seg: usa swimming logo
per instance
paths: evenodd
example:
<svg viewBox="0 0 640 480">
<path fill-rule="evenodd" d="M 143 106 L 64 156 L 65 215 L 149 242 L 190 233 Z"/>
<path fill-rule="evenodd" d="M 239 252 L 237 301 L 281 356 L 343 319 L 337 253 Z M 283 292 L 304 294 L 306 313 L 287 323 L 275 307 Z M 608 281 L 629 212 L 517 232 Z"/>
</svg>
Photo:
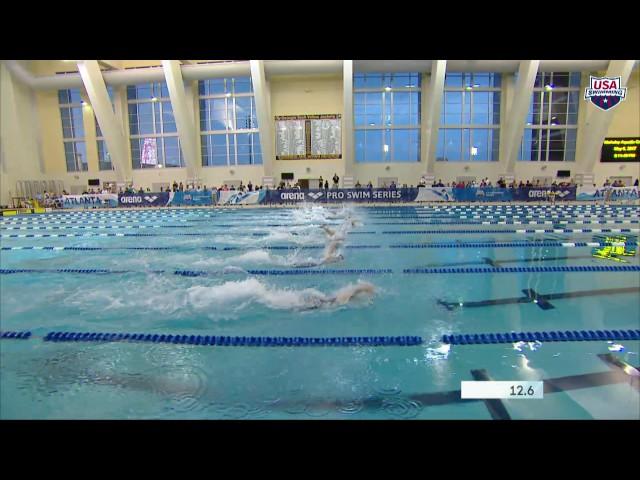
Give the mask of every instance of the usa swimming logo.
<svg viewBox="0 0 640 480">
<path fill-rule="evenodd" d="M 625 99 L 627 88 L 621 86 L 621 77 L 598 77 L 590 76 L 590 87 L 585 88 L 585 94 L 584 99 L 589 100 L 597 107 L 606 111 L 616 106 Z"/>
</svg>

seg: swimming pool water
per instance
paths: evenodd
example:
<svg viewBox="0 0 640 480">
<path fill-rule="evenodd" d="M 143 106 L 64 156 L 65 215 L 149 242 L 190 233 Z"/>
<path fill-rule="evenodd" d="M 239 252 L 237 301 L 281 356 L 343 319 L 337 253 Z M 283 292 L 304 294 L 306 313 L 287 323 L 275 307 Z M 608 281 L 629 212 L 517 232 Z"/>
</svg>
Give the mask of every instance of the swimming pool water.
<svg viewBox="0 0 640 480">
<path fill-rule="evenodd" d="M 630 243 L 637 242 L 638 210 L 636 206 L 523 206 L 421 207 L 315 207 L 292 209 L 191 209 L 69 212 L 1 219 L 1 269 L 35 269 L 33 273 L 1 274 L 0 330 L 31 330 L 36 338 L 50 331 L 154 333 L 255 336 L 422 336 L 427 343 L 411 347 L 352 347 L 264 348 L 125 343 L 63 343 L 1 340 L 0 347 L 0 418 L 325 419 L 491 419 L 491 415 L 483 401 L 460 401 L 460 381 L 472 379 L 471 370 L 485 369 L 494 380 L 527 380 L 575 377 L 576 387 L 545 395 L 544 400 L 503 400 L 511 419 L 640 418 L 637 382 L 614 376 L 603 386 L 592 380 L 594 374 L 613 371 L 599 356 L 615 348 L 609 342 L 571 342 L 522 345 L 442 345 L 442 334 L 526 331 L 640 328 L 639 272 L 535 272 L 533 267 L 640 265 L 638 255 L 624 257 L 625 263 L 592 257 L 592 246 L 571 246 L 577 242 L 602 242 L 607 235 L 625 235 Z M 348 212 L 360 222 L 345 235 L 342 262 L 310 270 L 369 269 L 375 273 L 272 275 L 244 273 L 250 271 L 291 271 L 295 264 L 320 258 L 327 240 L 319 225 L 339 228 Z M 304 310 L 309 292 L 328 295 L 359 281 L 371 282 L 378 289 L 372 299 L 358 299 L 345 306 Z M 554 309 L 544 310 L 532 302 L 491 305 L 491 301 L 521 297 L 528 288 L 540 294 L 589 293 L 551 300 Z M 403 269 L 442 267 L 489 268 L 493 266 L 526 268 L 523 272 L 408 274 Z M 614 355 L 638 367 L 638 341 L 629 341 Z M 127 272 L 102 274 L 60 273 L 51 269 L 102 269 Z M 177 270 L 207 272 L 206 276 L 189 277 L 173 273 Z M 491 242 L 518 242 L 516 246 L 491 246 Z M 76 249 L 34 249 L 29 247 L 72 247 Z M 632 286 L 638 291 L 614 292 Z M 535 245 L 543 240 L 557 246 Z"/>
</svg>

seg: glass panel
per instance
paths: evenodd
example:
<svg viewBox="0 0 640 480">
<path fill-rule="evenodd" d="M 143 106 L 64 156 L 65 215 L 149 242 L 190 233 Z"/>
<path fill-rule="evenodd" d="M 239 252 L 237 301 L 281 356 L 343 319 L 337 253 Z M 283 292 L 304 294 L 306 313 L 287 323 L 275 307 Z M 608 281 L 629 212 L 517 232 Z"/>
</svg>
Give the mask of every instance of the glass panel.
<svg viewBox="0 0 640 480">
<path fill-rule="evenodd" d="M 253 134 L 247 133 L 240 133 L 236 134 L 237 154 L 237 165 L 247 165 L 251 164 L 252 156 L 252 148 L 251 135 Z"/>
<path fill-rule="evenodd" d="M 484 161 L 491 160 L 490 149 L 490 130 L 482 129 L 473 129 L 470 148 L 470 161 Z"/>
<path fill-rule="evenodd" d="M 393 92 L 393 101 L 392 124 L 397 125 L 407 125 L 411 124 L 411 119 L 410 112 L 411 108 L 410 101 L 409 92 Z"/>
<path fill-rule="evenodd" d="M 140 103 L 136 105 L 133 105 L 137 110 L 138 134 L 146 135 L 147 134 L 154 134 L 154 119 L 152 105 L 151 103 Z"/>
<path fill-rule="evenodd" d="M 73 120 L 73 138 L 80 138 L 84 137 L 83 114 L 82 107 L 75 107 L 71 109 L 71 112 Z"/>
<path fill-rule="evenodd" d="M 252 133 L 253 155 L 253 164 L 262 164 L 262 153 L 259 133 Z"/>
<path fill-rule="evenodd" d="M 236 97 L 235 100 L 236 124 L 236 129 L 252 129 L 251 116 L 251 97 Z"/>
<path fill-rule="evenodd" d="M 447 161 L 457 161 L 461 160 L 462 133 L 462 129 L 447 129 L 446 132 L 445 143 L 444 156 Z"/>
<path fill-rule="evenodd" d="M 369 130 L 365 132 L 365 143 L 364 162 L 383 162 L 383 130 Z"/>
<path fill-rule="evenodd" d="M 444 129 L 439 129 L 438 134 L 438 138 L 436 156 L 436 161 L 444 161 L 445 159 L 445 134 L 446 130 Z"/>
<path fill-rule="evenodd" d="M 574 73 L 570 73 L 570 77 L 569 84 L 570 87 L 578 88 L 580 87 L 581 79 L 581 73 L 579 72 L 572 72 Z"/>
<path fill-rule="evenodd" d="M 237 164 L 236 158 L 235 141 L 235 136 L 234 134 L 231 134 L 227 135 L 228 146 L 229 164 L 232 165 Z"/>
<path fill-rule="evenodd" d="M 445 87 L 462 87 L 462 74 L 460 73 L 449 73 L 445 74 Z"/>
<path fill-rule="evenodd" d="M 252 89 L 251 88 L 251 77 L 240 77 L 234 79 L 234 94 L 243 93 L 251 93 Z"/>
<path fill-rule="evenodd" d="M 177 132 L 177 126 L 176 128 L 175 118 L 172 110 L 172 106 L 170 102 L 162 102 L 161 106 L 162 110 L 162 114 L 163 130 L 164 133 L 173 133 Z"/>
<path fill-rule="evenodd" d="M 181 159 L 179 142 L 178 137 L 166 137 L 163 139 L 164 145 L 164 153 L 165 167 L 181 167 Z"/>
<path fill-rule="evenodd" d="M 227 134 L 218 134 L 209 136 L 211 140 L 212 164 L 217 166 L 224 165 L 228 165 L 227 154 Z"/>
</svg>

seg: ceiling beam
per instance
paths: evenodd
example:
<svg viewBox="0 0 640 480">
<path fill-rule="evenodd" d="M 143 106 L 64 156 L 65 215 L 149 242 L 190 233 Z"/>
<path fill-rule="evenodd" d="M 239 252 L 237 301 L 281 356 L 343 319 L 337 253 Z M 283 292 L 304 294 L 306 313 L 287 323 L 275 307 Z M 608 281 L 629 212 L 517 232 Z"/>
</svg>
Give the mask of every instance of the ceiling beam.
<svg viewBox="0 0 640 480">
<path fill-rule="evenodd" d="M 117 180 L 121 182 L 130 177 L 130 172 L 128 158 L 127 140 L 121 128 L 112 106 L 104 80 L 97 61 L 92 59 L 78 62 L 78 68 L 93 110 L 105 140 L 116 174 Z"/>
<path fill-rule="evenodd" d="M 188 101 L 185 90 L 184 81 L 178 60 L 162 60 L 162 65 L 165 73 L 166 81 L 169 93 L 181 147 L 189 179 L 196 179 L 200 170 L 199 165 L 200 156 L 197 147 L 197 135 L 195 127 L 195 123 L 188 106 Z"/>
<path fill-rule="evenodd" d="M 122 68 L 122 61 L 120 60 L 97 60 L 98 64 L 102 67 L 104 67 L 109 70 L 121 70 Z"/>
<path fill-rule="evenodd" d="M 540 60 L 526 60 L 520 62 L 518 70 L 518 78 L 514 88 L 514 92 L 511 104 L 505 119 L 501 121 L 501 150 L 503 153 L 500 158 L 500 162 L 504 162 L 507 174 L 513 174 L 520 146 L 522 140 L 527 117 L 532 98 L 533 90 L 540 63 Z"/>
<path fill-rule="evenodd" d="M 445 74 L 447 70 L 447 60 L 433 60 L 429 80 L 429 84 L 423 97 L 421 116 L 421 133 L 423 140 L 421 143 L 421 158 L 425 163 L 426 173 L 433 173 L 434 169 L 440 122 L 441 107 L 444 88 Z"/>
</svg>

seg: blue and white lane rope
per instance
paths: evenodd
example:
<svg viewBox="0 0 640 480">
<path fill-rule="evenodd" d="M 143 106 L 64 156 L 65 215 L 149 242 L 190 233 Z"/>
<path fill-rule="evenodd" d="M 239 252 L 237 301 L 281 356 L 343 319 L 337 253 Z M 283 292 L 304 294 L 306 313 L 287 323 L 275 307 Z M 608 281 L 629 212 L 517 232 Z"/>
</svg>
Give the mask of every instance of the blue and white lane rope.
<svg viewBox="0 0 640 480">
<path fill-rule="evenodd" d="M 404 235 L 427 234 L 525 234 L 548 233 L 639 233 L 640 229 L 636 228 L 629 229 L 625 228 L 617 229 L 618 228 L 604 229 L 498 229 L 470 229 L 426 230 L 411 230 L 389 231 L 381 231 L 382 234 Z"/>
<path fill-rule="evenodd" d="M 347 245 L 343 248 L 352 249 L 369 249 L 392 248 L 423 249 L 478 248 L 536 248 L 540 247 L 573 248 L 617 246 L 621 247 L 630 246 L 637 246 L 638 242 L 567 242 L 549 241 L 529 242 L 523 241 L 521 242 L 452 242 L 430 243 L 383 245 Z M 289 250 L 324 249 L 325 245 L 278 246 L 244 247 L 198 246 L 186 245 L 184 246 L 144 247 L 87 247 L 65 246 L 24 246 L 0 247 L 1 251 L 41 250 L 48 251 L 106 251 L 115 250 L 152 251 L 157 250 L 161 251 L 172 250 L 209 250 L 232 251 L 261 249 L 266 250 Z"/>
<path fill-rule="evenodd" d="M 631 220 L 623 221 L 619 220 L 603 221 L 477 221 L 459 220 L 457 221 L 437 221 L 419 222 L 415 221 L 407 222 L 374 222 L 364 224 L 366 225 L 542 225 L 597 224 L 601 225 L 618 224 L 640 224 L 639 220 Z M 100 229 L 142 229 L 165 228 L 197 228 L 193 225 L 82 225 L 60 226 L 40 226 L 42 225 L 30 226 L 14 225 L 6 227 L 0 227 L 0 230 L 11 230 L 15 231 L 36 230 L 70 230 L 87 229 L 91 230 Z M 265 228 L 270 227 L 313 227 L 315 224 L 257 224 L 252 226 Z M 207 225 L 206 228 L 246 228 L 246 224 L 238 224 L 234 225 L 226 224 L 224 225 Z M 326 223 L 322 225 L 335 225 Z"/>
<path fill-rule="evenodd" d="M 0 269 L 0 275 L 21 274 L 41 274 L 45 273 L 56 274 L 66 273 L 71 274 L 169 274 L 192 277 L 218 276 L 222 274 L 230 274 L 243 273 L 253 275 L 275 275 L 279 276 L 288 275 L 374 275 L 395 273 L 392 269 L 293 269 L 287 270 L 265 269 L 249 269 L 239 272 L 183 270 L 122 270 L 100 269 L 69 269 Z M 611 273 L 632 272 L 640 272 L 640 266 L 634 265 L 625 265 L 607 266 L 598 265 L 594 266 L 555 266 L 521 267 L 446 267 L 402 269 L 402 273 L 407 274 L 486 274 L 509 273 L 560 273 L 605 272 Z"/>
<path fill-rule="evenodd" d="M 625 228 L 618 229 L 614 228 L 609 229 L 604 228 L 602 229 L 489 229 L 480 229 L 474 230 L 470 229 L 426 230 L 388 231 L 378 232 L 374 231 L 348 232 L 349 235 L 362 234 L 375 234 L 379 233 L 386 234 L 404 235 L 427 234 L 527 234 L 550 233 L 639 233 L 640 229 L 636 228 L 629 229 Z M 168 236 L 205 236 L 226 235 L 222 232 L 217 234 L 213 233 L 197 232 L 192 233 L 176 232 L 170 233 L 78 233 L 42 234 L 1 234 L 0 238 L 24 238 L 91 237 L 145 237 Z M 268 233 L 252 233 L 252 236 L 268 236 Z"/>
<path fill-rule="evenodd" d="M 191 335 L 128 333 L 78 332 L 50 331 L 41 339 L 46 342 L 100 342 L 163 343 L 211 346 L 254 347 L 318 347 L 323 346 L 340 347 L 363 346 L 419 346 L 427 343 L 421 336 L 361 336 L 339 337 L 286 337 Z M 519 332 L 443 335 L 441 341 L 446 344 L 455 345 L 496 344 L 527 342 L 608 341 L 640 341 L 640 330 L 624 329 L 613 329 L 611 330 L 580 330 Z M 29 331 L 0 331 L 0 339 L 11 340 L 25 340 L 38 338 Z"/>
<path fill-rule="evenodd" d="M 529 342 L 555 342 L 578 341 L 633 341 L 640 340 L 640 330 L 620 330 L 573 330 L 542 332 L 521 332 L 476 334 L 443 335 L 442 342 L 446 344 L 457 345 L 490 344 L 506 343 Z"/>
</svg>

